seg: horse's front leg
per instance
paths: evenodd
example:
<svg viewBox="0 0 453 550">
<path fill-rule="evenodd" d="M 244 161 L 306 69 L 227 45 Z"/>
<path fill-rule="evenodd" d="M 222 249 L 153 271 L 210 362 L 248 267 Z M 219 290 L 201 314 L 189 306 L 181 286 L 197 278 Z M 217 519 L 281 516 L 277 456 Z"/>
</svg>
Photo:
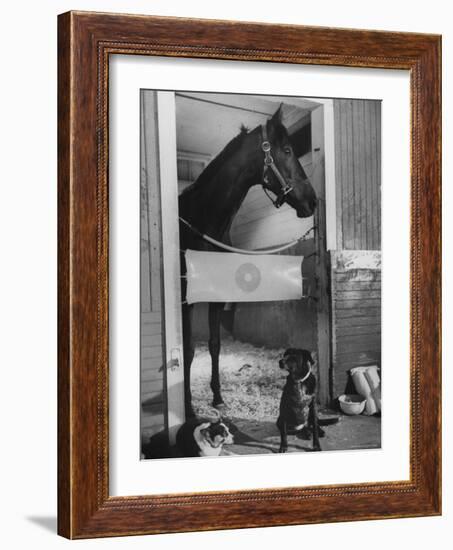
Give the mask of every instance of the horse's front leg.
<svg viewBox="0 0 453 550">
<path fill-rule="evenodd" d="M 221 315 L 224 305 L 223 303 L 209 303 L 209 350 L 211 357 L 212 365 L 211 388 L 213 392 L 213 406 L 216 407 L 224 404 L 221 394 L 219 368 L 219 358 L 221 342 L 220 339 L 220 327 Z"/>
<path fill-rule="evenodd" d="M 193 305 L 184 305 L 182 308 L 183 336 L 184 366 L 184 383 L 185 405 L 185 409 L 186 419 L 195 416 L 192 406 L 191 383 L 191 376 L 190 378 L 191 366 L 194 355 L 194 346 L 192 332 L 192 327 Z"/>
</svg>

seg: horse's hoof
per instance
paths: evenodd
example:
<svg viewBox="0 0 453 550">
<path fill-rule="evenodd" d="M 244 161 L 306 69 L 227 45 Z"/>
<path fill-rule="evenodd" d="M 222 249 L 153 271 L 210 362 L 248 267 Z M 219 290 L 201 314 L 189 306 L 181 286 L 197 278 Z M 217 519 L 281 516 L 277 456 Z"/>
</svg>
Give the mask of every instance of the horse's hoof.
<svg viewBox="0 0 453 550">
<path fill-rule="evenodd" d="M 286 453 L 287 451 L 287 447 L 280 447 L 278 453 Z"/>
<path fill-rule="evenodd" d="M 212 406 L 217 409 L 221 409 L 225 408 L 225 404 L 223 400 L 217 401 L 218 400 L 214 400 L 212 403 Z"/>
</svg>

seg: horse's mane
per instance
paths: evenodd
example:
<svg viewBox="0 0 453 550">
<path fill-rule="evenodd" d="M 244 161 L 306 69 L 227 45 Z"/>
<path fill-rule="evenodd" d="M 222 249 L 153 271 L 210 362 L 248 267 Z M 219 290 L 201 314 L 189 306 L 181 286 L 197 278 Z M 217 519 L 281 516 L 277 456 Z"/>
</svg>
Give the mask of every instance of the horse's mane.
<svg viewBox="0 0 453 550">
<path fill-rule="evenodd" d="M 181 194 L 181 196 L 202 186 L 213 178 L 219 170 L 224 164 L 226 160 L 240 149 L 244 137 L 249 133 L 249 129 L 245 125 L 241 125 L 239 134 L 232 139 L 224 148 L 206 167 L 194 183 L 185 189 Z"/>
</svg>

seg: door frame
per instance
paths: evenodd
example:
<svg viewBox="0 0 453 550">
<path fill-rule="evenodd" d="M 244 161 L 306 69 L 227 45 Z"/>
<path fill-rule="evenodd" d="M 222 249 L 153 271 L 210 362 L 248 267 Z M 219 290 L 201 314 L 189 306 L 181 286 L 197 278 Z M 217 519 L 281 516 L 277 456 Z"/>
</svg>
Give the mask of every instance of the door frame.
<svg viewBox="0 0 453 550">
<path fill-rule="evenodd" d="M 162 261 L 161 265 L 163 294 L 163 312 L 165 341 L 164 382 L 166 389 L 166 406 L 164 411 L 165 425 L 170 444 L 175 444 L 177 430 L 185 421 L 184 393 L 183 342 L 181 311 L 182 300 L 181 295 L 181 283 L 179 226 L 178 211 L 178 191 L 176 143 L 176 124 L 175 93 L 167 91 L 157 91 L 157 131 L 159 146 L 159 175 L 162 241 Z"/>
<path fill-rule="evenodd" d="M 336 248 L 337 231 L 336 216 L 335 161 L 334 126 L 334 111 L 332 99 L 320 99 L 318 107 L 311 112 L 313 177 L 320 178 L 319 188 L 323 184 L 324 196 L 319 197 L 318 204 L 314 219 L 315 229 L 315 245 L 316 257 L 315 266 L 316 288 L 316 328 L 319 396 L 320 403 L 325 406 L 331 405 L 333 396 L 332 363 L 332 334 L 330 288 L 330 258 L 329 251 Z"/>
</svg>

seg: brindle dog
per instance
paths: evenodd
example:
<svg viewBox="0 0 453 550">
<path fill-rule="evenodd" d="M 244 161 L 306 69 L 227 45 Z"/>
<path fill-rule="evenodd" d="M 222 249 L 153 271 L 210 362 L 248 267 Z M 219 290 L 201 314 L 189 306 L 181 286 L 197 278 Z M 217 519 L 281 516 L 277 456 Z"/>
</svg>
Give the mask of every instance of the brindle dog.
<svg viewBox="0 0 453 550">
<path fill-rule="evenodd" d="M 317 381 L 312 369 L 314 362 L 310 352 L 306 350 L 290 348 L 286 350 L 283 357 L 279 362 L 280 368 L 289 372 L 283 391 L 280 404 L 280 412 L 277 423 L 281 436 L 280 453 L 286 453 L 288 448 L 287 434 L 295 432 L 304 439 L 313 438 L 313 450 L 320 451 L 321 447 L 319 439 L 325 435 L 323 430 L 318 426 L 317 395 Z"/>
</svg>

